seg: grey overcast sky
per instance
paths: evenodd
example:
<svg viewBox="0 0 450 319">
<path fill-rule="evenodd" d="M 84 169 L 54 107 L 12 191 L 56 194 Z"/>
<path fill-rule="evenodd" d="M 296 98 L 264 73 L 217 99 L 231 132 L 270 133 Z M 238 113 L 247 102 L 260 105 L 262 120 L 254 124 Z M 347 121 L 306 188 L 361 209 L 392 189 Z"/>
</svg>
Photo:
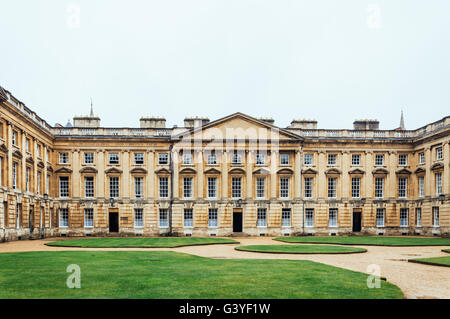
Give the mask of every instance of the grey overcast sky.
<svg viewBox="0 0 450 319">
<path fill-rule="evenodd" d="M 450 115 L 450 0 L 394 0 L 379 1 L 355 0 L 161 0 L 157 1 L 65 0 L 0 0 L 0 62 L 0 83 L 50 124 L 65 123 L 75 115 L 89 114 L 91 96 L 95 111 L 102 119 L 101 126 L 138 127 L 141 115 L 166 116 L 168 126 L 182 126 L 185 116 L 206 116 L 213 120 L 238 111 L 257 117 L 273 117 L 277 126 L 285 127 L 295 118 L 315 118 L 320 128 L 351 128 L 353 120 L 363 118 L 379 119 L 381 129 L 392 129 L 399 126 L 400 111 L 404 109 L 406 129 L 414 129 Z"/>
</svg>

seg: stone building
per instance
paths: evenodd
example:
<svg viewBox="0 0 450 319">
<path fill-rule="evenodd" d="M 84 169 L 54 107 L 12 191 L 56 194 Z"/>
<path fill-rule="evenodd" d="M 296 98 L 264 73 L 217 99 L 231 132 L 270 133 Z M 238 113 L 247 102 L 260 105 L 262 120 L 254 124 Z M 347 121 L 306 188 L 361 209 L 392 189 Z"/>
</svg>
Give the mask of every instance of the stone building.
<svg viewBox="0 0 450 319">
<path fill-rule="evenodd" d="M 107 235 L 154 236 L 171 234 L 177 236 L 226 236 L 237 234 L 261 236 L 370 234 L 375 235 L 450 235 L 450 144 L 450 116 L 415 130 L 404 130 L 404 124 L 393 130 L 380 130 L 377 120 L 355 120 L 353 129 L 334 130 L 318 129 L 315 120 L 293 120 L 288 128 L 278 128 L 272 118 L 254 118 L 239 112 L 211 122 L 206 118 L 196 117 L 186 118 L 183 127 L 166 128 L 165 118 L 142 117 L 138 128 L 122 128 L 100 127 L 100 118 L 93 115 L 74 117 L 73 124 L 51 126 L 7 91 L 0 87 L 0 239 L 5 240 L 58 235 L 64 236 Z"/>
</svg>

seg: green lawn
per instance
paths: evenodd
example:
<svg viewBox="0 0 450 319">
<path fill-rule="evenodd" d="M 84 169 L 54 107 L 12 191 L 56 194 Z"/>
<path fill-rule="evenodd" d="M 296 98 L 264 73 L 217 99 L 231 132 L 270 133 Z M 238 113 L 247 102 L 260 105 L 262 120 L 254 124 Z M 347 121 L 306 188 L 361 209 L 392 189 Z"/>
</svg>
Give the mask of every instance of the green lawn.
<svg viewBox="0 0 450 319">
<path fill-rule="evenodd" d="M 234 248 L 237 250 L 254 252 L 269 253 L 276 253 L 299 254 L 337 254 L 360 253 L 368 251 L 364 248 L 350 247 L 339 246 L 323 245 L 248 245 L 246 246 L 241 246 Z"/>
<path fill-rule="evenodd" d="M 291 243 L 306 243 L 329 244 L 354 245 L 368 245 L 391 246 L 450 246 L 450 238 L 444 238 L 406 237 L 362 236 L 349 236 L 329 237 L 303 236 L 301 237 L 285 237 L 275 238 L 275 240 Z"/>
<path fill-rule="evenodd" d="M 124 237 L 122 238 L 88 238 L 68 240 L 61 240 L 48 243 L 45 245 L 54 246 L 77 247 L 108 248 L 167 248 L 184 246 L 218 244 L 238 244 L 239 242 L 230 239 L 220 238 L 180 237 Z"/>
<path fill-rule="evenodd" d="M 427 264 L 441 266 L 445 266 L 450 267 L 450 256 L 446 256 L 442 257 L 425 258 L 415 259 L 411 259 L 407 261 L 412 262 Z"/>
<path fill-rule="evenodd" d="M 184 298 L 188 299 L 207 298 L 232 298 L 236 299 L 251 298 L 402 298 L 403 294 L 399 288 L 381 279 L 381 288 L 368 288 L 366 274 L 305 260 L 223 259 L 212 259 L 174 252 L 156 251 L 72 251 L 59 252 L 46 252 L 0 253 L 0 299 L 7 298 Z M 78 264 L 81 269 L 81 289 L 70 289 L 66 287 L 66 280 L 70 274 L 65 271 L 69 264 Z"/>
</svg>

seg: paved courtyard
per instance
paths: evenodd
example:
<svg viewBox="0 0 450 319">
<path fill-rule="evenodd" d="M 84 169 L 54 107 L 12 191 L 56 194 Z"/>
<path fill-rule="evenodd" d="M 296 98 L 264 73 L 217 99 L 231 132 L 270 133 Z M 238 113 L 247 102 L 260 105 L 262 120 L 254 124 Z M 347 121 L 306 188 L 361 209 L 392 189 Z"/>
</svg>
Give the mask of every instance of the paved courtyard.
<svg viewBox="0 0 450 319">
<path fill-rule="evenodd" d="M 235 238 L 240 244 L 193 246 L 174 248 L 82 248 L 52 247 L 43 245 L 47 242 L 57 240 L 61 238 L 27 241 L 20 241 L 0 243 L 0 252 L 47 251 L 90 250 L 155 250 L 174 251 L 212 258 L 244 258 L 309 260 L 361 272 L 368 272 L 368 265 L 377 264 L 381 270 L 381 276 L 386 277 L 388 281 L 398 286 L 404 293 L 406 298 L 450 298 L 450 267 L 441 267 L 407 262 L 407 259 L 446 256 L 450 255 L 440 251 L 450 246 L 404 247 L 358 246 L 368 249 L 367 253 L 338 255 L 303 255 L 258 253 L 237 251 L 233 248 L 240 245 L 255 245 L 284 244 L 267 237 L 246 237 L 244 238 Z"/>
</svg>

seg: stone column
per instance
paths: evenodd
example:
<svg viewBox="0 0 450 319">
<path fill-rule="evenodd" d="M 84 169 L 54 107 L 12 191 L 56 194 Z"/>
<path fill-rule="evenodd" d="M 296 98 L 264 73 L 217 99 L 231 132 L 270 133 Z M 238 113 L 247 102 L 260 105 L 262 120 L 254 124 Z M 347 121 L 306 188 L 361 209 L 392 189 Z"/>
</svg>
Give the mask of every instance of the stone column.
<svg viewBox="0 0 450 319">
<path fill-rule="evenodd" d="M 221 169 L 222 173 L 222 193 L 221 195 L 222 199 L 227 199 L 228 197 L 228 162 L 229 152 L 225 150 L 222 153 Z"/>
<path fill-rule="evenodd" d="M 12 157 L 12 148 L 13 150 L 12 141 L 12 132 L 13 132 L 11 123 L 7 122 L 8 146 L 7 144 L 8 150 L 8 158 L 7 163 L 8 171 L 6 176 L 7 180 L 3 184 L 8 186 L 6 187 L 12 188 L 12 166 L 13 162 Z"/>
<path fill-rule="evenodd" d="M 21 162 L 19 165 L 21 166 L 21 174 L 20 178 L 21 182 L 21 190 L 25 192 L 26 186 L 26 159 L 27 155 L 25 150 L 25 146 L 26 136 L 25 131 L 21 130 L 20 129 L 22 139 L 21 148 L 22 157 Z M 32 187 L 31 182 L 30 184 L 30 192 Z M 32 178 L 31 174 L 30 176 L 30 180 Z M 24 216 L 23 212 L 21 216 Z"/>
<path fill-rule="evenodd" d="M 270 157 L 271 155 L 270 175 L 270 199 L 277 199 L 277 176 L 278 159 L 279 153 L 277 150 L 271 150 Z"/>
<path fill-rule="evenodd" d="M 197 174 L 197 198 L 199 199 L 203 199 L 204 197 L 204 192 L 203 194 L 204 188 L 204 184 L 203 163 L 203 153 L 201 149 L 200 150 L 196 150 L 195 153 L 196 159 L 195 157 L 196 162 Z"/>
<path fill-rule="evenodd" d="M 442 178 L 442 193 L 445 194 L 449 194 L 450 192 L 450 141 L 446 141 L 443 145 L 443 152 L 444 170 Z"/>
<path fill-rule="evenodd" d="M 431 170 L 432 158 L 432 153 L 430 147 L 426 147 L 425 150 L 425 167 L 426 173 L 424 179 L 424 196 L 433 196 L 433 192 L 432 181 L 434 180 L 433 175 Z"/>
<path fill-rule="evenodd" d="M 396 174 L 397 166 L 397 152 L 395 151 L 390 151 L 387 166 L 387 170 L 390 172 L 388 173 L 385 188 L 385 198 L 396 198 L 397 196 L 397 178 Z"/>
<path fill-rule="evenodd" d="M 147 197 L 151 200 L 152 200 L 157 196 L 155 192 L 155 153 L 152 149 L 152 151 L 148 151 L 148 164 L 147 185 L 147 192 L 146 197 Z"/>
<path fill-rule="evenodd" d="M 73 152 L 72 165 L 72 176 L 71 180 L 72 188 L 72 196 L 75 198 L 80 198 L 81 196 L 81 192 L 82 182 L 80 179 L 80 172 L 79 172 L 81 167 L 80 164 L 80 150 L 76 148 Z"/>
<path fill-rule="evenodd" d="M 33 136 L 33 151 L 34 149 L 33 157 L 33 162 L 34 160 L 33 167 L 33 182 L 31 186 L 30 184 L 30 190 L 35 193 L 37 193 L 37 174 L 38 168 L 37 163 L 38 165 L 38 160 L 37 145 L 38 145 L 37 141 Z M 42 195 L 42 188 L 40 192 Z M 41 178 L 42 180 L 42 176 L 41 174 Z"/>
<path fill-rule="evenodd" d="M 247 153 L 246 164 L 246 198 L 249 199 L 253 199 L 253 183 L 252 164 L 254 153 L 254 151 L 249 150 L 245 153 Z"/>
<path fill-rule="evenodd" d="M 123 198 L 131 198 L 130 194 L 134 193 L 132 191 L 131 193 L 132 184 L 130 180 L 130 154 L 128 150 L 123 151 L 118 154 L 122 154 L 122 158 L 119 160 L 122 161 L 122 181 L 121 185 L 123 190 L 122 195 Z"/>
<path fill-rule="evenodd" d="M 368 198 L 372 198 L 374 195 L 374 190 L 373 192 L 374 184 L 372 171 L 373 169 L 374 161 L 373 152 L 371 151 L 366 151 L 365 168 L 364 166 L 365 174 L 363 175 L 364 185 L 364 190 L 361 195 L 363 197 Z"/>
<path fill-rule="evenodd" d="M 171 172 L 171 173 L 173 177 L 173 198 L 178 200 L 179 196 L 179 167 L 178 169 L 179 163 L 179 151 L 177 150 L 173 150 L 171 155 L 171 159 L 173 162 L 172 166 L 173 168 L 173 172 Z"/>
<path fill-rule="evenodd" d="M 316 188 L 317 198 L 327 198 L 328 196 L 328 188 L 327 179 L 325 174 L 326 166 L 325 151 L 321 150 L 320 152 L 319 150 L 318 168 L 317 179 L 317 186 Z"/>
<path fill-rule="evenodd" d="M 44 167 L 41 176 L 41 186 L 43 181 L 43 186 L 41 192 L 42 194 L 46 194 L 49 196 L 50 196 L 49 191 L 49 189 L 47 189 L 47 178 L 48 170 L 47 172 L 48 163 L 49 159 L 47 157 L 46 159 L 48 147 L 47 145 L 43 145 L 42 149 L 43 153 L 43 159 Z"/>
<path fill-rule="evenodd" d="M 295 151 L 294 174 L 294 193 L 293 195 L 294 199 L 299 199 L 302 197 L 301 188 L 301 171 L 302 161 L 301 163 L 302 157 L 302 153 L 301 148 Z"/>
<path fill-rule="evenodd" d="M 96 178 L 96 183 L 95 196 L 98 198 L 105 198 L 105 154 L 103 149 L 98 149 L 97 152 L 97 162 L 98 172 Z"/>
<path fill-rule="evenodd" d="M 348 151 L 343 151 L 342 154 L 342 173 L 340 179 L 341 198 L 346 199 L 351 198 L 350 189 L 351 182 L 351 178 L 348 173 L 350 168 L 350 162 L 351 164 L 349 157 L 352 155 L 348 153 L 350 152 Z"/>
</svg>

